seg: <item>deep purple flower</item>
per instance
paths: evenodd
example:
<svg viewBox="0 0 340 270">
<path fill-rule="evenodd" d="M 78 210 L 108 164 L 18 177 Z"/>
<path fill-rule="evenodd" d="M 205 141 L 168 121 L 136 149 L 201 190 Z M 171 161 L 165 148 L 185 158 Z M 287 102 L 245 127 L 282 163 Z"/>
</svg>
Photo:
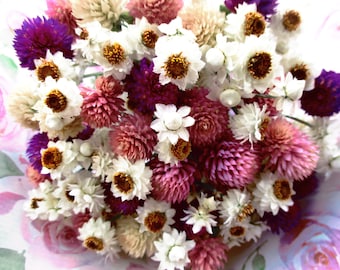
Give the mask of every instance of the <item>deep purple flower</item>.
<svg viewBox="0 0 340 270">
<path fill-rule="evenodd" d="M 47 50 L 50 50 L 52 54 L 61 51 L 66 58 L 73 58 L 73 53 L 71 49 L 71 45 L 73 40 L 73 36 L 69 34 L 69 30 L 67 26 L 52 18 L 49 19 L 37 17 L 32 19 L 28 19 L 23 22 L 20 29 L 15 30 L 15 35 L 13 45 L 19 59 L 22 67 L 26 67 L 32 70 L 35 70 L 34 59 L 45 58 Z"/>
<path fill-rule="evenodd" d="M 319 77 L 316 78 L 315 82 L 315 86 L 313 90 L 309 91 L 304 91 L 301 100 L 301 105 L 304 110 L 309 114 L 315 116 L 319 116 L 323 117 L 326 116 L 330 116 L 334 113 L 338 113 L 340 110 L 340 73 L 336 73 L 332 71 L 327 71 L 323 70 Z"/>
<path fill-rule="evenodd" d="M 257 6 L 257 11 L 259 12 L 266 17 L 268 17 L 276 12 L 277 0 L 225 0 L 224 2 L 226 7 L 230 10 L 230 11 L 235 12 L 238 5 L 244 3 L 251 4 L 255 3 Z"/>
<path fill-rule="evenodd" d="M 42 168 L 41 157 L 41 152 L 40 154 L 41 149 L 46 149 L 49 141 L 49 139 L 46 133 L 37 133 L 29 140 L 27 149 L 26 150 L 26 154 L 29 160 L 29 161 L 33 168 L 40 172 Z"/>
<path fill-rule="evenodd" d="M 176 104 L 178 98 L 179 92 L 178 87 L 170 83 L 163 85 L 159 82 L 159 74 L 154 74 L 153 69 L 154 63 L 145 58 L 144 57 L 139 64 L 137 63 L 135 64 L 130 73 L 125 80 L 125 89 L 128 93 L 128 106 L 132 109 L 140 112 L 144 114 L 148 114 L 152 115 L 155 110 L 155 103 L 168 104 Z"/>
</svg>

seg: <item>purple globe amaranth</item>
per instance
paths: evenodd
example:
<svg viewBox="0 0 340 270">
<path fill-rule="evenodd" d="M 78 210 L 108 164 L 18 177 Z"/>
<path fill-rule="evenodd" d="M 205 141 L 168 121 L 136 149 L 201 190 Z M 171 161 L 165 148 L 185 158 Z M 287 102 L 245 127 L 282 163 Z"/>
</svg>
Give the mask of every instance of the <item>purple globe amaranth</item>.
<svg viewBox="0 0 340 270">
<path fill-rule="evenodd" d="M 69 58 L 73 58 L 73 52 L 71 49 L 71 45 L 73 41 L 73 37 L 69 32 L 68 27 L 57 20 L 52 18 L 38 17 L 32 19 L 28 19 L 23 22 L 21 28 L 15 30 L 15 34 L 13 44 L 13 46 L 20 61 L 22 67 L 28 67 L 31 71 L 35 69 L 34 59 L 45 58 L 47 50 L 50 50 L 52 54 L 53 54 L 59 51 L 63 53 L 64 57 Z"/>
<path fill-rule="evenodd" d="M 225 0 L 224 3 L 225 5 L 230 11 L 235 12 L 238 5 L 244 3 L 250 4 L 254 4 L 254 2 L 257 6 L 257 11 L 259 12 L 267 18 L 269 17 L 276 12 L 277 0 Z"/>
<path fill-rule="evenodd" d="M 49 137 L 48 139 L 47 133 L 37 133 L 29 140 L 28 145 L 26 150 L 26 154 L 32 167 L 38 171 L 40 172 L 42 170 L 41 155 L 41 151 L 42 149 L 46 149 L 49 142 Z"/>
<path fill-rule="evenodd" d="M 313 90 L 309 91 L 304 91 L 301 100 L 301 105 L 304 110 L 309 114 L 314 116 L 318 116 L 322 117 L 329 116 L 340 111 L 340 74 L 332 71 L 328 71 L 322 70 L 321 74 L 315 79 L 315 86 Z"/>
</svg>

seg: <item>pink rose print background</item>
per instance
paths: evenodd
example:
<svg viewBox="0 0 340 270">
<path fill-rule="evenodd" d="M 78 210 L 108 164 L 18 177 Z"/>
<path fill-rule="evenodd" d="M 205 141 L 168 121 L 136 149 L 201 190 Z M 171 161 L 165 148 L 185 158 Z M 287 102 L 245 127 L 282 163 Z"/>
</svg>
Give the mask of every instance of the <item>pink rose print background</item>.
<svg viewBox="0 0 340 270">
<path fill-rule="evenodd" d="M 13 29 L 19 27 L 22 21 L 26 16 L 31 17 L 42 14 L 46 7 L 45 0 L 0 0 L 0 31 L 1 35 L 0 48 L 0 270 L 15 270 L 22 269 L 31 270 L 44 269 L 55 270 L 66 269 L 95 270 L 99 269 L 148 270 L 156 269 L 157 265 L 152 262 L 133 261 L 123 257 L 113 265 L 106 265 L 101 258 L 83 249 L 80 243 L 76 238 L 76 233 L 73 225 L 82 220 L 81 215 L 75 219 L 51 222 L 31 222 L 25 215 L 22 208 L 28 192 L 32 187 L 25 177 L 26 170 L 25 147 L 26 142 L 31 134 L 28 130 L 23 129 L 10 118 L 6 111 L 6 99 L 10 94 L 14 84 L 18 70 L 18 62 L 11 47 L 11 40 L 13 36 Z M 270 233 L 265 234 L 257 243 L 253 243 L 242 249 L 232 251 L 229 255 L 228 269 L 235 270 L 257 270 L 272 269 L 276 270 L 321 269 L 340 269 L 340 210 L 338 206 L 340 202 L 340 173 L 331 175 L 330 180 L 324 181 L 320 180 L 320 186 L 314 194 L 300 202 L 303 212 L 303 217 L 295 228 L 289 233 L 274 236 Z M 340 72 L 340 0 L 304 0 L 306 7 L 312 11 L 308 23 L 308 32 L 306 36 L 312 44 L 316 46 L 315 57 L 325 69 Z"/>
</svg>

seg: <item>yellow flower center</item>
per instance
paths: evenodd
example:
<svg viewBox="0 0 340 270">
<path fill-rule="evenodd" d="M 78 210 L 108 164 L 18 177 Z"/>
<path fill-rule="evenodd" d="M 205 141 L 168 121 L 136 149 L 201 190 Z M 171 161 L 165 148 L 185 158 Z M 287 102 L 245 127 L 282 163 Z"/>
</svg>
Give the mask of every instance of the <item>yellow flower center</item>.
<svg viewBox="0 0 340 270">
<path fill-rule="evenodd" d="M 47 61 L 44 59 L 40 65 L 36 68 L 36 72 L 37 76 L 40 81 L 45 81 L 45 79 L 49 76 L 50 76 L 54 79 L 57 80 L 61 77 L 61 73 L 57 65 L 52 61 Z"/>
<path fill-rule="evenodd" d="M 144 45 L 145 46 L 152 49 L 155 48 L 155 45 L 158 39 L 158 35 L 153 31 L 151 30 L 147 30 L 143 32 L 141 36 L 142 38 L 142 42 Z"/>
<path fill-rule="evenodd" d="M 250 204 L 245 204 L 242 208 L 237 217 L 237 218 L 239 222 L 243 221 L 246 217 L 251 216 L 254 212 L 255 211 L 254 207 Z"/>
<path fill-rule="evenodd" d="M 91 250 L 98 251 L 102 250 L 104 247 L 103 240 L 93 236 L 91 236 L 84 240 L 83 245 L 87 248 Z"/>
<path fill-rule="evenodd" d="M 186 159 L 189 155 L 191 151 L 191 143 L 183 140 L 184 139 L 179 138 L 176 144 L 171 146 L 171 152 L 177 159 L 181 161 Z"/>
<path fill-rule="evenodd" d="M 156 233 L 161 231 L 165 224 L 167 220 L 166 216 L 164 212 L 155 211 L 150 213 L 149 213 L 147 217 L 145 217 L 144 222 L 145 227 L 150 231 Z"/>
<path fill-rule="evenodd" d="M 50 169 L 55 169 L 61 164 L 62 160 L 62 152 L 60 152 L 58 148 L 54 147 L 50 147 L 44 150 L 43 151 L 41 157 L 42 166 L 47 168 Z"/>
<path fill-rule="evenodd" d="M 277 179 L 273 185 L 273 192 L 277 199 L 282 200 L 286 200 L 290 198 L 291 196 L 291 189 L 289 183 L 286 179 Z"/>
<path fill-rule="evenodd" d="M 258 12 L 250 12 L 245 15 L 244 32 L 246 36 L 253 35 L 259 36 L 258 37 L 264 33 L 266 26 L 266 24 L 264 16 Z"/>
<path fill-rule="evenodd" d="M 106 45 L 103 49 L 103 55 L 111 65 L 118 65 L 122 63 L 126 59 L 125 52 L 124 48 L 119 44 L 117 43 L 112 44 L 114 45 Z"/>
<path fill-rule="evenodd" d="M 55 113 L 61 112 L 65 110 L 67 106 L 67 99 L 65 95 L 60 91 L 58 89 L 54 89 L 48 94 L 45 100 L 45 104 Z"/>
<path fill-rule="evenodd" d="M 134 187 L 134 183 L 131 177 L 125 173 L 119 172 L 113 176 L 113 183 L 118 190 L 123 193 L 127 194 L 133 191 Z"/>
<path fill-rule="evenodd" d="M 231 227 L 229 230 L 230 234 L 233 236 L 239 237 L 243 235 L 244 235 L 245 231 L 244 227 L 240 226 L 233 226 L 235 227 Z"/>
<path fill-rule="evenodd" d="M 309 71 L 306 65 L 304 64 L 298 64 L 296 65 L 290 69 L 290 71 L 295 78 L 299 80 L 305 80 L 307 79 L 309 75 Z"/>
<path fill-rule="evenodd" d="M 262 79 L 266 77 L 271 71 L 272 65 L 272 59 L 270 54 L 265 52 L 258 52 L 250 58 L 247 65 L 247 69 L 250 75 L 255 79 Z"/>
<path fill-rule="evenodd" d="M 169 57 L 168 58 L 163 67 L 166 73 L 166 76 L 171 78 L 174 79 L 180 79 L 184 78 L 187 74 L 189 69 L 189 63 L 186 58 L 182 56 L 182 52 L 178 54 L 174 54 Z"/>
<path fill-rule="evenodd" d="M 291 32 L 297 30 L 301 23 L 301 18 L 300 13 L 294 10 L 289 10 L 283 15 L 282 22 L 283 25 L 286 30 Z"/>
</svg>

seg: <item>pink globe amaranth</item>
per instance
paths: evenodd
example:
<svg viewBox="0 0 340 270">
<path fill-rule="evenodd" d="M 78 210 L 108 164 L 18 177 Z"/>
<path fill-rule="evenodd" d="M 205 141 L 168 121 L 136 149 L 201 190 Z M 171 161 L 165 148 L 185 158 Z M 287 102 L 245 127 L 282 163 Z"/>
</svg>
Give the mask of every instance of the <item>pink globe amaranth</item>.
<svg viewBox="0 0 340 270">
<path fill-rule="evenodd" d="M 83 98 L 83 103 L 81 107 L 81 114 L 82 118 L 90 127 L 95 128 L 109 127 L 118 121 L 120 116 L 124 110 L 124 102 L 119 96 L 123 91 L 122 84 L 111 76 L 105 78 L 100 76 L 96 81 L 96 89 L 92 89 L 82 86 L 80 87 Z"/>
<path fill-rule="evenodd" d="M 202 88 L 195 88 L 185 92 L 181 101 L 185 105 L 191 107 L 190 116 L 195 119 L 195 124 L 188 128 L 190 136 L 190 141 L 193 147 L 197 147 L 199 148 L 214 144 L 215 142 L 219 140 L 223 137 L 230 137 L 231 132 L 228 126 L 229 117 L 228 116 L 228 108 L 222 105 L 219 101 L 215 101 L 209 100 L 206 96 L 208 93 L 208 89 Z"/>
<path fill-rule="evenodd" d="M 250 145 L 246 143 L 243 144 L 237 141 L 222 141 L 211 149 L 207 149 L 201 158 L 200 162 L 204 169 L 204 173 L 209 180 L 217 186 L 232 187 L 241 188 L 250 183 L 254 180 L 256 174 L 259 170 L 261 161 L 256 145 L 252 149 Z"/>
<path fill-rule="evenodd" d="M 156 158 L 150 162 L 150 167 L 153 173 L 151 178 L 152 188 L 152 195 L 156 200 L 160 200 L 165 201 L 171 203 L 178 203 L 184 201 L 190 193 L 190 187 L 193 183 L 195 179 L 194 175 L 196 170 L 196 165 L 189 161 L 181 161 L 176 165 L 165 164 L 164 162 L 160 161 Z"/>
<path fill-rule="evenodd" d="M 152 155 L 153 149 L 157 142 L 157 135 L 154 130 L 150 128 L 151 118 L 136 113 L 132 115 L 127 115 L 123 117 L 119 124 L 112 129 L 109 134 L 109 139 L 112 151 L 116 154 L 125 157 L 130 160 L 134 161 L 142 159 L 149 159 Z"/>
<path fill-rule="evenodd" d="M 264 139 L 262 142 L 261 152 L 264 160 L 266 160 L 266 168 L 281 175 L 291 180 L 302 180 L 311 175 L 316 167 L 319 157 L 319 149 L 316 143 L 311 140 L 308 136 L 296 127 L 293 124 L 282 118 L 276 118 L 278 119 L 271 120 L 264 131 Z"/>
<path fill-rule="evenodd" d="M 202 239 L 196 240 L 196 244 L 194 248 L 189 251 L 190 265 L 190 270 L 216 270 L 223 269 L 227 260 L 227 252 L 228 248 L 223 242 L 221 238 L 208 238 L 206 239 Z"/>
<path fill-rule="evenodd" d="M 145 17 L 149 23 L 156 24 L 168 23 L 172 20 L 176 18 L 179 11 L 183 6 L 183 0 L 130 0 L 126 6 L 133 17 L 140 18 Z"/>
<path fill-rule="evenodd" d="M 49 175 L 44 175 L 40 174 L 40 171 L 36 170 L 33 166 L 29 165 L 26 169 L 26 175 L 28 179 L 33 185 L 36 189 L 39 185 L 39 184 L 45 181 L 51 181 L 51 179 Z"/>
</svg>

